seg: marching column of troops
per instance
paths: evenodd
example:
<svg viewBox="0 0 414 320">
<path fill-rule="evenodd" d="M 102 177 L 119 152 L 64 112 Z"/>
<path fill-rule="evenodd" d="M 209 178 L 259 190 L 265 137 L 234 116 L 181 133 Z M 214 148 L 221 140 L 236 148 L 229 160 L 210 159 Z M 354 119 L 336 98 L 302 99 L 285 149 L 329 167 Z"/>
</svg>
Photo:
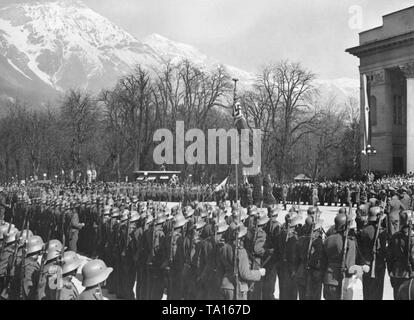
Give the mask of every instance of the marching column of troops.
<svg viewBox="0 0 414 320">
<path fill-rule="evenodd" d="M 388 270 L 395 299 L 411 300 L 412 295 L 413 237 L 411 219 L 412 206 L 410 190 L 404 186 L 397 190 L 391 187 L 382 189 L 377 194 L 373 189 L 362 199 L 354 215 L 351 202 L 340 208 L 334 224 L 329 230 L 324 230 L 319 208 L 313 205 L 304 215 L 296 205 L 291 207 L 282 224 L 278 221 L 279 206 L 270 206 L 265 209 L 250 205 L 246 209 L 236 204 L 229 206 L 221 201 L 213 205 L 192 200 L 171 209 L 159 202 L 145 201 L 138 195 L 127 195 L 108 190 L 99 192 L 91 190 L 50 192 L 37 199 L 32 199 L 23 191 L 3 192 L 0 198 L 0 283 L 1 299 L 50 300 L 103 299 L 102 288 L 120 299 L 155 300 L 162 299 L 181 300 L 232 299 L 243 300 L 273 300 L 277 278 L 279 287 L 279 300 L 320 300 L 322 296 L 327 300 L 345 299 L 344 281 L 362 272 L 364 300 L 382 300 L 385 274 Z M 82 286 L 86 288 L 80 295 L 74 283 L 81 267 Z M 77 252 L 88 256 L 93 259 L 83 266 Z"/>
</svg>

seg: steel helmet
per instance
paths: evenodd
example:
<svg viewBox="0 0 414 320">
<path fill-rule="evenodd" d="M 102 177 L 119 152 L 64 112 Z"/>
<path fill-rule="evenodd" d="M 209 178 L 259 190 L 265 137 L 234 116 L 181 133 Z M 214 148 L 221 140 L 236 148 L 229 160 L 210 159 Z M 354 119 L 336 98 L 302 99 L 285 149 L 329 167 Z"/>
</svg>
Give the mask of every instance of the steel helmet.
<svg viewBox="0 0 414 320">
<path fill-rule="evenodd" d="M 217 225 L 217 233 L 220 234 L 228 230 L 229 226 L 225 220 L 224 219 L 220 219 L 218 224 Z"/>
<path fill-rule="evenodd" d="M 129 218 L 130 211 L 128 210 L 124 210 L 121 217 L 121 222 L 127 221 Z"/>
<path fill-rule="evenodd" d="M 29 238 L 27 244 L 27 254 L 31 254 L 36 253 L 41 251 L 44 245 L 42 238 L 38 236 L 33 236 Z"/>
<path fill-rule="evenodd" d="M 346 214 L 346 208 L 343 208 L 343 207 L 339 209 L 338 214 Z"/>
<path fill-rule="evenodd" d="M 248 215 L 251 216 L 257 216 L 259 214 L 258 209 L 256 206 L 252 205 L 253 206 L 249 206 L 248 211 Z"/>
<path fill-rule="evenodd" d="M 47 250 L 47 256 L 46 261 L 49 261 L 54 259 L 58 257 L 62 251 L 62 247 L 63 247 L 62 243 L 58 240 L 54 239 L 55 240 L 50 240 Z"/>
<path fill-rule="evenodd" d="M 14 227 L 13 226 L 8 234 L 6 234 L 5 235 L 7 239 L 6 242 L 7 244 L 12 243 L 17 240 L 17 235 L 19 231 L 17 228 Z M 7 233 L 7 231 L 5 232 Z"/>
<path fill-rule="evenodd" d="M 9 224 L 7 223 L 5 224 L 0 226 L 0 240 L 3 240 L 5 234 L 7 234 L 9 228 Z M 10 228 L 13 228 L 13 224 L 12 227 Z"/>
<path fill-rule="evenodd" d="M 108 205 L 104 207 L 104 214 L 105 216 L 110 215 L 111 208 L 112 207 Z"/>
<path fill-rule="evenodd" d="M 310 215 L 314 215 L 318 212 L 317 211 L 315 207 L 309 207 L 307 211 L 307 214 Z"/>
<path fill-rule="evenodd" d="M 305 221 L 305 225 L 307 226 L 311 226 L 314 222 L 314 218 L 310 216 L 306 218 Z"/>
<path fill-rule="evenodd" d="M 21 240 L 19 244 L 21 246 L 23 245 L 25 240 L 27 239 L 25 238 L 31 238 L 33 236 L 33 232 L 30 230 L 27 231 L 26 229 L 22 231 L 19 231 L 16 237 L 19 239 L 20 237 L 21 239 Z"/>
<path fill-rule="evenodd" d="M 132 212 L 131 210 L 130 222 L 132 223 L 138 221 L 140 218 L 140 216 L 138 212 L 134 210 Z"/>
<path fill-rule="evenodd" d="M 373 207 L 369 210 L 368 221 L 376 221 L 379 214 L 380 215 L 381 213 L 381 208 L 379 207 Z"/>
<path fill-rule="evenodd" d="M 202 220 L 201 220 L 195 224 L 197 225 L 195 226 L 196 230 L 199 230 L 203 228 L 206 224 L 206 222 Z"/>
<path fill-rule="evenodd" d="M 82 263 L 80 259 L 76 253 L 72 251 L 69 251 L 64 253 L 63 260 L 62 273 L 65 274 L 73 271 L 80 267 Z"/>
<path fill-rule="evenodd" d="M 114 218 L 118 217 L 120 216 L 120 212 L 119 208 L 115 207 L 112 209 L 112 212 L 111 217 Z"/>
<path fill-rule="evenodd" d="M 347 221 L 347 216 L 344 214 L 338 214 L 335 218 L 335 229 L 338 230 L 344 226 L 346 225 Z"/>
<path fill-rule="evenodd" d="M 183 226 L 187 223 L 187 221 L 183 215 L 184 214 L 180 213 L 175 217 L 174 228 L 175 229 L 179 228 Z"/>
<path fill-rule="evenodd" d="M 260 213 L 258 220 L 257 219 L 257 224 L 258 226 L 262 226 L 266 224 L 267 224 L 270 219 L 267 214 L 268 213 L 262 213 L 261 215 Z"/>
<path fill-rule="evenodd" d="M 105 263 L 101 260 L 97 259 L 98 260 L 93 260 L 89 262 L 83 266 L 82 271 L 83 280 L 82 285 L 85 287 L 91 287 L 99 284 L 105 281 L 113 270 L 111 267 L 107 267 Z"/>
</svg>

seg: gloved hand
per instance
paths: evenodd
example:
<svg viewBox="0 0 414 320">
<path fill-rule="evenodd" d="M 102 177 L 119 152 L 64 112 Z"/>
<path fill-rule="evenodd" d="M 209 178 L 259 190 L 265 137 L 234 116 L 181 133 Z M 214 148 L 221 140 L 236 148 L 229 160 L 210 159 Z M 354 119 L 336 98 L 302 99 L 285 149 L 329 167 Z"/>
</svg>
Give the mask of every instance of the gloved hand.
<svg viewBox="0 0 414 320">
<path fill-rule="evenodd" d="M 261 268 L 260 270 L 259 268 L 259 271 L 262 277 L 265 276 L 266 272 L 266 269 L 265 268 Z"/>
</svg>

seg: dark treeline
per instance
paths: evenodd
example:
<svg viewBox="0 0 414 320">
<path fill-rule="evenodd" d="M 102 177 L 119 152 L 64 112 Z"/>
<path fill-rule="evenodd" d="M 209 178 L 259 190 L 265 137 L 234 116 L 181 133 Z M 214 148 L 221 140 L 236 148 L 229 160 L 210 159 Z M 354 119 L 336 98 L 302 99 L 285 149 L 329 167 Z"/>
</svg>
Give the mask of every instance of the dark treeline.
<svg viewBox="0 0 414 320">
<path fill-rule="evenodd" d="M 100 180 L 112 181 L 124 179 L 128 175 L 131 179 L 133 170 L 159 170 L 153 159 L 153 133 L 160 128 L 167 128 L 175 132 L 176 121 L 184 121 L 185 129 L 198 128 L 207 133 L 208 129 L 222 128 L 228 129 L 233 127 L 232 114 L 233 84 L 230 76 L 223 67 L 204 72 L 187 60 L 176 64 L 169 62 L 159 69 L 147 70 L 139 66 L 131 74 L 121 78 L 113 88 L 94 95 L 76 89 L 68 91 L 56 105 L 32 106 L 30 102 L 17 100 L 3 104 L 0 122 L 0 181 L 9 181 L 12 177 L 20 180 L 35 176 L 41 178 L 44 173 L 50 178 L 82 174 L 84 178 L 87 169 L 96 169 Z M 262 154 L 262 174 L 270 174 L 278 181 L 285 181 L 300 173 L 305 173 L 316 179 L 322 179 L 326 177 L 351 178 L 359 175 L 360 138 L 358 102 L 350 99 L 346 106 L 337 105 L 334 98 L 323 102 L 314 86 L 315 75 L 305 69 L 299 64 L 284 61 L 261 69 L 250 89 L 238 92 L 250 127 L 263 129 Z M 217 182 L 228 174 L 228 165 L 167 165 L 168 170 L 180 170 L 193 175 L 193 182 Z"/>
</svg>

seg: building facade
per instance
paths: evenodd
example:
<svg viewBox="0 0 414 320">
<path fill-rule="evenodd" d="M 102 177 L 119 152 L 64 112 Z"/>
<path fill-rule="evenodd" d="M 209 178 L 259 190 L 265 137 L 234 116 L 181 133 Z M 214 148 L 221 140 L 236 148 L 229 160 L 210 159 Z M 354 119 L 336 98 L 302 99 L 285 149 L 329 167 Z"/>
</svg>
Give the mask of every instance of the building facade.
<svg viewBox="0 0 414 320">
<path fill-rule="evenodd" d="M 383 26 L 359 33 L 359 46 L 345 50 L 360 59 L 361 97 L 361 124 L 365 123 L 365 96 L 363 82 L 363 75 L 367 75 L 370 89 L 369 99 L 371 134 L 371 145 L 376 150 L 376 154 L 361 155 L 361 167 L 363 171 L 370 170 L 391 174 L 397 174 L 414 172 L 414 6 L 409 8 L 389 14 L 383 17 Z M 362 124 L 361 130 L 365 129 Z"/>
</svg>

